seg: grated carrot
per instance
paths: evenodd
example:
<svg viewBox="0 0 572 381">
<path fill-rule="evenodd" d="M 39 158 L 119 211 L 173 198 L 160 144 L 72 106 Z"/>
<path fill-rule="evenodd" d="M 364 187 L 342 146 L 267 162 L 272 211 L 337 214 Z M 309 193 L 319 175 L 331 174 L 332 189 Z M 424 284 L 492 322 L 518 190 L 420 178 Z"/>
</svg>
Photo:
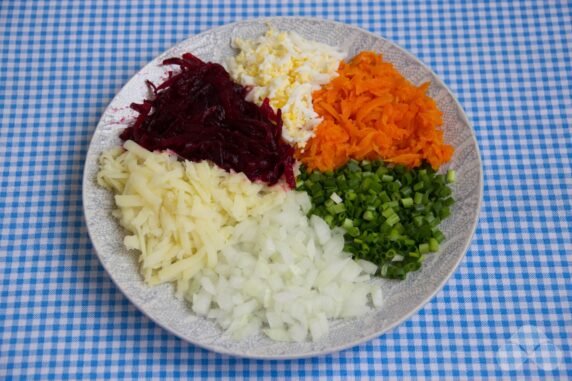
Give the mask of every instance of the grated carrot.
<svg viewBox="0 0 572 381">
<path fill-rule="evenodd" d="M 315 135 L 307 143 L 304 149 L 297 152 L 297 157 L 311 170 L 330 171 L 342 166 L 350 159 L 382 159 L 388 162 L 398 163 L 413 167 L 419 166 L 425 159 L 435 169 L 450 159 L 453 153 L 453 147 L 443 142 L 442 115 L 434 100 L 426 94 L 430 83 L 425 83 L 418 87 L 407 80 L 390 63 L 383 61 L 381 54 L 366 51 L 359 54 L 348 63 L 341 62 L 338 72 L 339 76 L 321 89 L 313 93 L 313 104 L 315 111 L 324 119 L 317 127 Z"/>
</svg>

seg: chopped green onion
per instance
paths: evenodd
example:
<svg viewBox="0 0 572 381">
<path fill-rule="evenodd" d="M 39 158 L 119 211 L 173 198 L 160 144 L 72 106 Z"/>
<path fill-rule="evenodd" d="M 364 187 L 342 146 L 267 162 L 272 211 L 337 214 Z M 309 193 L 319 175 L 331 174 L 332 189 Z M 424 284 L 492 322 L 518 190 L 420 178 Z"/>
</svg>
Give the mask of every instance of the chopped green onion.
<svg viewBox="0 0 572 381">
<path fill-rule="evenodd" d="M 378 161 L 368 161 L 360 162 L 351 159 L 347 165 L 333 172 L 323 173 L 318 171 L 308 172 L 305 166 L 300 167 L 300 174 L 297 180 L 297 190 L 308 192 L 313 206 L 309 213 L 321 216 L 331 227 L 340 226 L 346 230 L 344 249 L 358 258 L 362 258 L 377 264 L 381 276 L 397 279 L 404 279 L 407 273 L 419 269 L 425 255 L 438 250 L 445 237 L 438 227 L 439 223 L 451 214 L 451 208 L 454 202 L 451 189 L 448 185 L 455 180 L 455 171 L 450 171 L 443 175 L 437 174 L 430 166 L 425 165 L 420 169 L 410 169 L 399 165 L 395 166 Z"/>
</svg>

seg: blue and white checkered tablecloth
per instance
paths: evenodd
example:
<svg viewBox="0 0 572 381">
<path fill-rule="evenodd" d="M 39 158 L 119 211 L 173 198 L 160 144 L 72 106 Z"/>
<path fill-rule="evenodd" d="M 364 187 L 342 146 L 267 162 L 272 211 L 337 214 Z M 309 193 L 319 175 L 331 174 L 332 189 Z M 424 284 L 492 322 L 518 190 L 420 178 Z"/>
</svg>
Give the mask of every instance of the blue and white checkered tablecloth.
<svg viewBox="0 0 572 381">
<path fill-rule="evenodd" d="M 346 379 L 387 377 L 414 378 L 443 378 L 572 379 L 572 363 L 572 3 L 568 1 L 468 1 L 362 2 L 276 1 L 258 5 L 251 1 L 231 0 L 200 6 L 192 1 L 0 1 L 0 379 L 182 379 L 196 377 Z M 291 361 L 256 361 L 223 356 L 195 347 L 166 332 L 140 313 L 115 287 L 99 263 L 88 238 L 82 214 L 81 191 L 82 166 L 90 138 L 103 109 L 128 78 L 153 57 L 187 36 L 236 20 L 271 15 L 305 15 L 339 20 L 378 33 L 405 47 L 434 69 L 458 96 L 474 125 L 482 155 L 485 181 L 484 200 L 479 226 L 467 256 L 441 292 L 417 314 L 386 335 L 351 349 L 322 357 Z"/>
</svg>

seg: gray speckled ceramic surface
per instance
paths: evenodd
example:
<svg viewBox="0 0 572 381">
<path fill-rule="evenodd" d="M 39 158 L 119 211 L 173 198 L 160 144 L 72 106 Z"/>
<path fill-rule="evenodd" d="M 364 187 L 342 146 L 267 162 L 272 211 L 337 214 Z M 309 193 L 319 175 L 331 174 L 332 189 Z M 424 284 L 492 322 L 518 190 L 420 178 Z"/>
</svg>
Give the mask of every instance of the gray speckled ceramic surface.
<svg viewBox="0 0 572 381">
<path fill-rule="evenodd" d="M 382 334 L 403 321 L 424 305 L 443 285 L 455 269 L 467 250 L 478 220 L 483 186 L 481 162 L 474 134 L 462 109 L 452 94 L 437 76 L 410 54 L 387 40 L 358 28 L 326 20 L 294 17 L 281 17 L 239 22 L 216 28 L 183 41 L 153 60 L 131 79 L 112 101 L 104 113 L 94 134 L 86 159 L 83 183 L 83 199 L 86 222 L 96 252 L 105 268 L 122 292 L 142 311 L 161 326 L 187 341 L 217 352 L 253 358 L 293 358 L 313 356 L 347 348 Z M 128 107 L 133 102 L 139 102 L 150 95 L 144 80 L 157 82 L 166 76 L 169 67 L 160 66 L 160 61 L 189 51 L 206 61 L 222 62 L 224 58 L 234 53 L 230 46 L 230 39 L 238 36 L 252 38 L 264 33 L 268 21 L 279 30 L 294 30 L 304 37 L 340 47 L 348 52 L 350 57 L 363 50 L 377 50 L 414 84 L 430 81 L 429 95 L 435 99 L 444 116 L 445 140 L 456 148 L 453 160 L 443 168 L 454 168 L 457 172 L 457 181 L 453 188 L 456 201 L 450 218 L 441 225 L 446 238 L 439 253 L 428 256 L 421 270 L 408 276 L 404 282 L 375 279 L 384 290 L 385 304 L 381 309 L 356 319 L 332 322 L 329 335 L 318 342 L 290 343 L 274 342 L 261 334 L 237 342 L 226 335 L 211 321 L 195 316 L 185 302 L 175 298 L 172 285 L 146 286 L 138 272 L 135 254 L 127 251 L 123 246 L 123 231 L 112 217 L 113 199 L 111 194 L 96 184 L 97 160 L 101 152 L 120 144 L 119 132 L 134 120 L 135 112 Z"/>
</svg>

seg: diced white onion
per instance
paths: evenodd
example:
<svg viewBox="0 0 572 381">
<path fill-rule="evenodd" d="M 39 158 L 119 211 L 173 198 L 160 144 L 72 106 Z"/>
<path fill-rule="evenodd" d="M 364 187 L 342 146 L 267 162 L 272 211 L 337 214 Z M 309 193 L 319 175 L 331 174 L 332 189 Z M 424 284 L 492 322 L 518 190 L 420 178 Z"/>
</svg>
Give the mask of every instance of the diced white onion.
<svg viewBox="0 0 572 381">
<path fill-rule="evenodd" d="M 206 162 L 197 163 L 181 162 L 169 154 L 152 153 L 128 140 L 123 150 L 113 150 L 102 154 L 98 183 L 114 191 L 117 209 L 113 213 L 128 232 L 124 242 L 127 248 L 140 251 L 141 274 L 149 285 L 173 281 L 177 286 L 177 293 L 190 302 L 194 313 L 214 320 L 237 339 L 262 331 L 273 340 L 284 341 L 319 340 L 329 333 L 329 319 L 358 316 L 382 305 L 381 288 L 370 285 L 370 276 L 378 270 L 375 264 L 362 260 L 354 261 L 344 250 L 344 231 L 340 228 L 331 229 L 326 222 L 317 216 L 306 217 L 312 203 L 306 193 L 270 188 L 249 181 L 244 175 L 226 172 Z"/>
</svg>

